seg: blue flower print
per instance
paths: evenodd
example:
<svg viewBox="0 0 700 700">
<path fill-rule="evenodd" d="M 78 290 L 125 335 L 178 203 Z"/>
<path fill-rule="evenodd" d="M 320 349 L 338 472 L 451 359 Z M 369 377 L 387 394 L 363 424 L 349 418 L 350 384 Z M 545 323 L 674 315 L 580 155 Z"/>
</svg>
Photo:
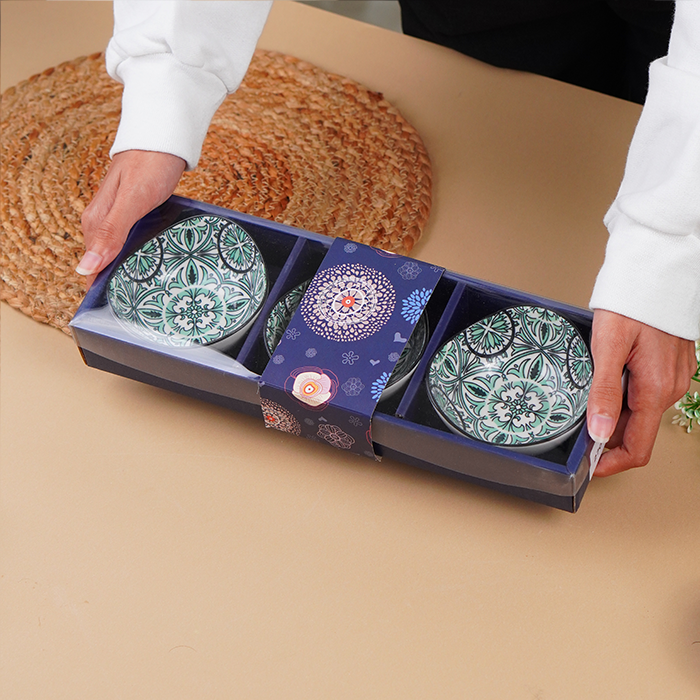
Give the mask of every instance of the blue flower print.
<svg viewBox="0 0 700 700">
<path fill-rule="evenodd" d="M 379 400 L 380 397 L 388 382 L 390 375 L 388 372 L 383 372 L 377 380 L 372 383 L 371 391 L 371 395 L 374 400 Z"/>
<path fill-rule="evenodd" d="M 300 331 L 295 328 L 290 328 L 292 329 L 287 329 L 285 335 L 287 339 L 292 340 L 296 340 L 296 338 L 300 336 Z"/>
<path fill-rule="evenodd" d="M 345 253 L 351 254 L 357 251 L 357 247 L 356 243 L 349 243 L 345 244 L 344 249 Z"/>
<path fill-rule="evenodd" d="M 359 417 L 355 416 L 350 416 L 348 420 L 348 422 L 352 425 L 356 427 L 361 427 L 362 425 L 362 421 Z"/>
<path fill-rule="evenodd" d="M 432 293 L 432 289 L 423 288 L 414 290 L 407 298 L 402 301 L 402 315 L 405 320 L 412 324 L 417 322 Z"/>
<path fill-rule="evenodd" d="M 314 348 L 308 348 L 305 352 L 305 356 L 308 358 L 312 358 L 316 356 L 317 352 L 318 351 Z"/>
<path fill-rule="evenodd" d="M 345 364 L 352 365 L 359 359 L 359 355 L 356 354 L 352 351 L 350 351 L 342 354 L 342 363 Z"/>
</svg>

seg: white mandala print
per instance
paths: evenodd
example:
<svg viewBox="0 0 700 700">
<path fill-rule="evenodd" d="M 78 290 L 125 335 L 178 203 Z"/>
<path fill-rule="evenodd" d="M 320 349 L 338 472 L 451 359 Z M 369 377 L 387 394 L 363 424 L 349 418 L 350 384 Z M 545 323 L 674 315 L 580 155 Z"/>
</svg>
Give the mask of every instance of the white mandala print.
<svg viewBox="0 0 700 700">
<path fill-rule="evenodd" d="M 331 340 L 343 342 L 360 340 L 369 337 L 380 330 L 390 319 L 396 303 L 396 294 L 393 286 L 384 274 L 379 271 L 360 264 L 341 264 L 318 273 L 314 279 L 301 303 L 302 316 L 310 329 L 320 336 Z"/>
<path fill-rule="evenodd" d="M 287 409 L 273 401 L 266 399 L 261 399 L 261 406 L 266 427 L 273 428 L 278 430 L 296 435 L 301 435 L 301 426 L 297 420 Z"/>
</svg>

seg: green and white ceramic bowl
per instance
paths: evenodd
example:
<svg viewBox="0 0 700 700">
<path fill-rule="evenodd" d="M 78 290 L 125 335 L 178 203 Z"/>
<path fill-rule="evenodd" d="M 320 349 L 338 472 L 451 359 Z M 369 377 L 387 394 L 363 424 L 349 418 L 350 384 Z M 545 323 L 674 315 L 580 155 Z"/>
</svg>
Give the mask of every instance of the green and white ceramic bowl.
<svg viewBox="0 0 700 700">
<path fill-rule="evenodd" d="M 593 368 L 588 348 L 576 328 L 559 314 L 538 306 L 516 306 L 498 312 L 471 325 L 444 344 L 433 357 L 427 375 L 428 394 L 437 413 L 451 431 L 474 439 L 532 454 L 544 452 L 565 441 L 580 425 L 584 417 Z"/>
<path fill-rule="evenodd" d="M 427 345 L 429 332 L 427 319 L 424 312 L 420 317 L 409 339 L 395 364 L 394 369 L 381 396 L 382 400 L 388 398 L 402 387 L 409 379 L 415 370 Z M 266 319 L 263 335 L 264 342 L 267 353 L 271 357 L 285 332 L 304 295 L 312 280 L 308 280 L 290 291 L 277 302 Z"/>
<path fill-rule="evenodd" d="M 290 291 L 277 302 L 272 309 L 266 320 L 263 332 L 263 340 L 268 356 L 272 357 L 277 346 L 281 340 L 294 314 L 299 306 L 304 295 L 310 284 L 311 280 L 307 280 Z"/>
<path fill-rule="evenodd" d="M 136 336 L 170 346 L 185 347 L 212 345 L 222 349 L 234 343 L 246 332 L 261 310 L 268 288 L 267 272 L 261 253 L 250 235 L 234 222 L 217 216 L 200 215 L 178 222 L 141 246 L 120 265 L 110 279 L 107 292 L 110 307 L 121 324 Z"/>
</svg>

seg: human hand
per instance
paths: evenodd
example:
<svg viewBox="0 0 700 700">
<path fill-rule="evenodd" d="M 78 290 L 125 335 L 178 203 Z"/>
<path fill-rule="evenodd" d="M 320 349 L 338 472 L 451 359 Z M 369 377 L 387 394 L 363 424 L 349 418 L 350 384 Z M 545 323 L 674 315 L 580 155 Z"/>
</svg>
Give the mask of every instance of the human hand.
<svg viewBox="0 0 700 700">
<path fill-rule="evenodd" d="M 119 153 L 114 156 L 110 167 L 97 193 L 83 213 L 82 222 L 86 251 L 75 271 L 86 276 L 86 284 L 88 288 L 92 285 L 97 273 L 109 264 L 119 253 L 133 224 L 139 219 L 165 201 L 174 191 L 186 164 L 184 160 L 171 154 L 151 151 L 130 150 Z"/>
<path fill-rule="evenodd" d="M 697 367 L 693 341 L 676 337 L 632 319 L 604 310 L 596 310 L 594 314 L 592 348 L 595 370 L 588 401 L 588 432 L 595 440 L 606 441 L 609 451 L 603 454 L 595 472 L 599 476 L 608 476 L 630 468 L 644 466 L 649 462 L 663 412 L 683 396 Z M 625 364 L 629 372 L 627 404 L 623 409 L 621 379 Z"/>
</svg>

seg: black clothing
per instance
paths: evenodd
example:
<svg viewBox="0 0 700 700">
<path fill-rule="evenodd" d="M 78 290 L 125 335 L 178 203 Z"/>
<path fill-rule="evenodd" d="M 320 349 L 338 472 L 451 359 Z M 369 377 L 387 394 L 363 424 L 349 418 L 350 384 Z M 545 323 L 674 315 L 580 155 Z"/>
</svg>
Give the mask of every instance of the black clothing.
<svg viewBox="0 0 700 700">
<path fill-rule="evenodd" d="M 666 55 L 672 25 L 674 3 L 669 0 L 400 0 L 404 33 L 443 45 L 493 65 L 532 72 L 633 101 L 643 103 L 647 91 L 649 62 Z"/>
</svg>

